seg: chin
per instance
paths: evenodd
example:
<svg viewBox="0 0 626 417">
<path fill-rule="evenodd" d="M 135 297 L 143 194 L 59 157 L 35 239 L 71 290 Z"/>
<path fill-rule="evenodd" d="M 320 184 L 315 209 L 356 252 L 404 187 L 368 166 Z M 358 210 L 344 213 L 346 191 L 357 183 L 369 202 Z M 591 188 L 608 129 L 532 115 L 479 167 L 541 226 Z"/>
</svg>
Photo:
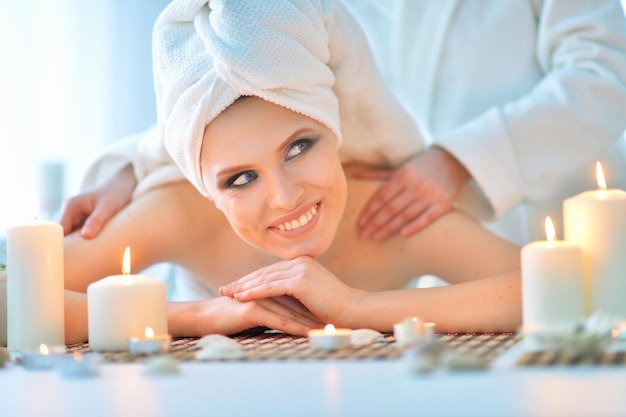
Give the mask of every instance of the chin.
<svg viewBox="0 0 626 417">
<path fill-rule="evenodd" d="M 319 242 L 308 242 L 306 243 L 287 246 L 282 246 L 270 248 L 261 248 L 283 259 L 294 259 L 300 256 L 305 256 L 316 257 L 324 253 L 330 247 L 330 242 L 322 244 Z"/>
</svg>

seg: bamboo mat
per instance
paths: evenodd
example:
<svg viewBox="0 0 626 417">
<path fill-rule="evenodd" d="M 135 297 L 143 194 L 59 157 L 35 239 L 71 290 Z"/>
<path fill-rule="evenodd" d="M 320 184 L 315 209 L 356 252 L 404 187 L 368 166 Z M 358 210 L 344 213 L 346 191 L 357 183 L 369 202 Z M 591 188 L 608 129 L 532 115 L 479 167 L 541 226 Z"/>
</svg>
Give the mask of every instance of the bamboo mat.
<svg viewBox="0 0 626 417">
<path fill-rule="evenodd" d="M 590 357 L 573 357 L 565 355 L 559 352 L 537 352 L 525 353 L 517 360 L 517 367 L 557 367 L 580 366 L 622 366 L 626 365 L 626 352 L 622 351 L 616 351 L 614 352 L 609 352 Z"/>
<path fill-rule="evenodd" d="M 223 359 L 223 361 L 300 361 L 323 360 L 388 360 L 400 358 L 403 352 L 391 334 L 385 334 L 382 341 L 363 346 L 347 348 L 335 351 L 327 351 L 315 350 L 310 347 L 306 337 L 300 337 L 271 331 L 258 334 L 242 334 L 231 338 L 241 344 L 248 354 L 246 358 L 234 359 Z M 451 351 L 463 354 L 472 354 L 490 360 L 494 359 L 520 340 L 520 336 L 513 333 L 482 333 L 480 334 L 440 334 L 436 335 Z M 179 338 L 173 339 L 169 356 L 180 361 L 191 362 L 196 361 L 195 357 L 197 338 Z M 146 360 L 147 356 L 134 356 L 127 352 L 108 352 L 101 354 L 103 362 L 112 363 L 123 363 L 136 362 Z M 67 346 L 69 354 L 76 350 L 86 353 L 91 352 L 87 343 Z"/>
</svg>

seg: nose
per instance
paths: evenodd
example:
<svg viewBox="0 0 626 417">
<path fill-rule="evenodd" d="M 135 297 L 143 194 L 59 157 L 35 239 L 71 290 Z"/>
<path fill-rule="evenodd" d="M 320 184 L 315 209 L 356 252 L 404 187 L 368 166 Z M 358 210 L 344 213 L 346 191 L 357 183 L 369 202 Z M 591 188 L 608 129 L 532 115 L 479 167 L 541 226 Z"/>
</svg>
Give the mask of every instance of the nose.
<svg viewBox="0 0 626 417">
<path fill-rule="evenodd" d="M 298 183 L 297 179 L 281 171 L 278 171 L 268 175 L 267 184 L 268 207 L 275 209 L 292 209 L 298 206 L 304 193 L 304 188 Z"/>
</svg>

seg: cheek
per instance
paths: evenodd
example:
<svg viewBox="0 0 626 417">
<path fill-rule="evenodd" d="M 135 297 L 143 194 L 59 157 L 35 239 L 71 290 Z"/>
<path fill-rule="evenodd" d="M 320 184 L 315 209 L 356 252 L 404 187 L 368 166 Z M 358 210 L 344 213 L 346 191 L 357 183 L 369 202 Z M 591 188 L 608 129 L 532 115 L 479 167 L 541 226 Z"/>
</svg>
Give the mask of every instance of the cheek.
<svg viewBox="0 0 626 417">
<path fill-rule="evenodd" d="M 227 219 L 232 228 L 238 236 L 246 240 L 252 233 L 253 226 L 259 224 L 259 210 L 247 202 L 240 199 L 230 199 L 227 201 L 221 201 L 221 210 Z"/>
</svg>

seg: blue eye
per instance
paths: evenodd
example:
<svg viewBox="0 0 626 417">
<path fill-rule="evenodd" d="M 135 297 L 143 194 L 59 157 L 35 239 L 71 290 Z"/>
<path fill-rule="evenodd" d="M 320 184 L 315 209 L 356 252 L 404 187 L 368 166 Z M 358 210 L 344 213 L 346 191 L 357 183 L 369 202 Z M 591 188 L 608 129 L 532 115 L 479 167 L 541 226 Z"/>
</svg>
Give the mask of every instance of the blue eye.
<svg viewBox="0 0 626 417">
<path fill-rule="evenodd" d="M 235 175 L 231 177 L 227 180 L 226 185 L 229 188 L 241 188 L 246 186 L 258 178 L 258 174 L 253 171 L 245 171 Z"/>
<path fill-rule="evenodd" d="M 286 153 L 286 159 L 289 160 L 307 152 L 310 148 L 314 145 L 315 141 L 311 139 L 299 139 L 294 142 L 287 148 Z"/>
</svg>

